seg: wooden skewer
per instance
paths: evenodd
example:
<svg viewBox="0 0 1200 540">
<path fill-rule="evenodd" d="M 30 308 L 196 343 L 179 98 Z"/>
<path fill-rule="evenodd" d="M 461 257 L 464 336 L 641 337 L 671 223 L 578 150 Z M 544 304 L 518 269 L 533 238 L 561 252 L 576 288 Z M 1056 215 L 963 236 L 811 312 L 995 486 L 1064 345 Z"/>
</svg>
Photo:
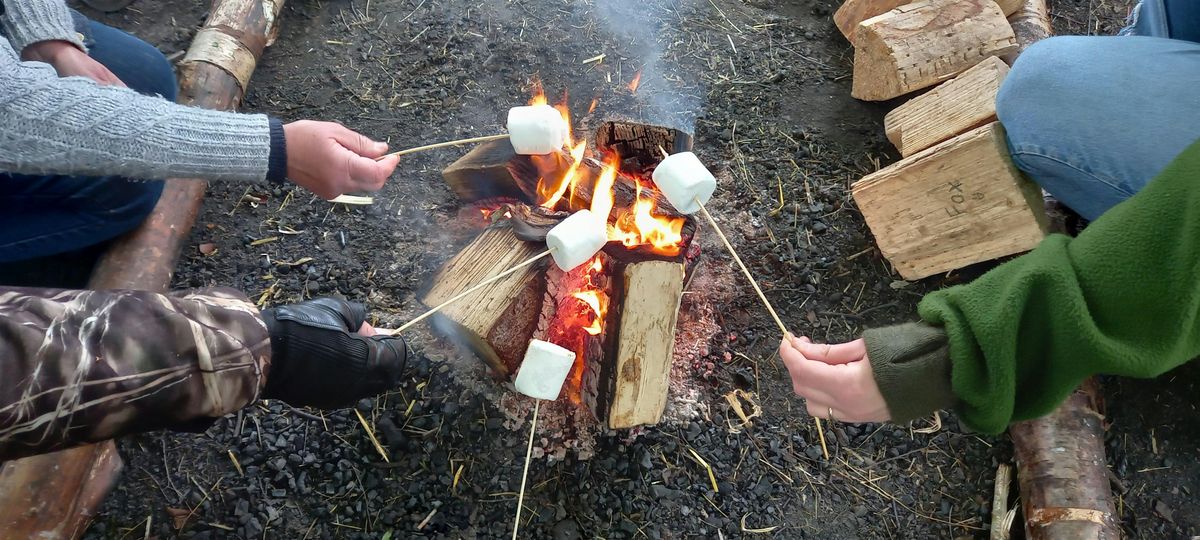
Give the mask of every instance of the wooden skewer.
<svg viewBox="0 0 1200 540">
<path fill-rule="evenodd" d="M 746 266 L 715 220 L 701 201 L 697 197 L 694 200 L 705 218 L 715 231 L 753 288 L 786 339 L 792 335 L 786 327 Z M 814 417 L 824 458 L 828 460 L 829 456 L 822 425 L 821 418 Z M 660 151 L 666 158 L 670 155 L 663 147 L 659 146 Z"/>
<path fill-rule="evenodd" d="M 400 156 L 432 149 L 476 143 L 485 142 L 509 138 L 510 134 L 500 134 L 496 135 L 469 138 L 439 143 L 421 146 L 402 150 L 388 154 L 376 159 L 378 161 L 393 156 Z"/>
<path fill-rule="evenodd" d="M 529 467 L 531 461 L 532 447 L 535 435 L 536 424 L 541 400 L 535 398 L 535 406 L 532 419 L 525 460 L 520 489 L 512 539 L 516 540 L 518 533 L 523 505 L 523 500 Z"/>
<path fill-rule="evenodd" d="M 493 276 L 452 297 L 405 324 L 393 330 L 387 329 L 376 329 L 379 334 L 395 335 L 407 329 L 451 304 L 486 286 L 499 280 L 551 254 L 553 250 L 548 250 L 516 265 L 511 268 Z"/>
</svg>

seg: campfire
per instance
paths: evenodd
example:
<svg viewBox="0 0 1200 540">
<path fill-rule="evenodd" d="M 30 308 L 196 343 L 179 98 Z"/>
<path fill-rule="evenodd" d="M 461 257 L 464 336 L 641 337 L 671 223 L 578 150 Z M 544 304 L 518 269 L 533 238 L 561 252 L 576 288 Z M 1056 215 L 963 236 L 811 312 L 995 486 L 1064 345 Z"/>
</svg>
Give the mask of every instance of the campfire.
<svg viewBox="0 0 1200 540">
<path fill-rule="evenodd" d="M 478 146 L 443 171 L 444 180 L 480 220 L 483 231 L 439 269 L 422 301 L 431 307 L 545 250 L 545 234 L 573 212 L 585 209 L 607 218 L 608 245 L 587 263 L 566 272 L 549 263 L 531 265 L 443 310 L 433 321 L 433 328 L 484 361 L 495 378 L 509 381 L 517 371 L 530 339 L 542 339 L 576 352 L 576 360 L 559 399 L 583 407 L 612 430 L 657 423 L 665 408 L 678 310 L 682 294 L 698 259 L 697 222 L 672 207 L 649 179 L 665 148 L 675 152 L 691 150 L 691 136 L 673 129 L 625 122 L 604 122 L 590 142 L 570 133 L 565 150 L 547 155 L 518 155 L 508 140 L 496 140 Z M 545 97 L 539 92 L 531 104 L 545 104 Z M 565 118 L 569 111 L 556 105 Z"/>
</svg>

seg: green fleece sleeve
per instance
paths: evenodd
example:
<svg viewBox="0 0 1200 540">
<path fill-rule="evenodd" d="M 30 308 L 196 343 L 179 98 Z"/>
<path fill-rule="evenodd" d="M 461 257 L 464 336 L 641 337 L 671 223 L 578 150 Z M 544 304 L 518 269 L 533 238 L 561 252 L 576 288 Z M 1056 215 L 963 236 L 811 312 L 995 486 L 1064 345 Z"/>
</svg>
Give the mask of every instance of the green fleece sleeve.
<svg viewBox="0 0 1200 540">
<path fill-rule="evenodd" d="M 1048 237 L 1034 251 L 1000 266 L 971 283 L 931 293 L 918 305 L 919 316 L 928 323 L 945 329 L 949 343 L 952 388 L 959 401 L 959 414 L 972 428 L 988 433 L 1001 433 L 1010 422 L 1040 416 L 1052 410 L 1086 377 L 1098 374 L 1151 378 L 1200 355 L 1200 145 L 1199 141 L 1186 150 L 1141 192 L 1104 214 L 1075 239 L 1059 235 Z"/>
<path fill-rule="evenodd" d="M 957 401 L 950 384 L 951 370 L 947 337 L 942 328 L 922 323 L 910 323 L 900 325 L 870 329 L 863 333 L 873 374 L 886 403 L 893 422 L 902 424 L 931 414 L 935 411 L 952 407 Z"/>
</svg>

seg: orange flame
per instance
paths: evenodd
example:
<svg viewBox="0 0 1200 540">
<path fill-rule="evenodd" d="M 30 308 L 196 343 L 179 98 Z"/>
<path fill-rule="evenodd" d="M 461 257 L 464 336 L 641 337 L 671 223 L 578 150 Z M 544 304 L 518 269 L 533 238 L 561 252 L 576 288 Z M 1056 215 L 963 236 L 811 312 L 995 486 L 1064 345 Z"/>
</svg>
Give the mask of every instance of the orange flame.
<svg viewBox="0 0 1200 540">
<path fill-rule="evenodd" d="M 643 196 L 643 189 L 640 181 L 636 181 L 636 199 L 632 212 L 623 213 L 609 229 L 609 239 L 622 242 L 626 247 L 632 248 L 647 244 L 653 252 L 670 256 L 677 255 L 680 251 L 684 218 L 659 216 L 655 216 L 656 202 L 653 196 Z"/>
<path fill-rule="evenodd" d="M 573 161 L 564 176 L 556 181 L 547 181 L 545 177 L 539 179 L 537 187 L 538 198 L 542 201 L 539 206 L 550 209 L 554 208 L 569 188 L 573 189 L 577 179 L 578 171 L 586 150 L 586 141 L 582 141 L 571 149 L 570 154 Z"/>
<path fill-rule="evenodd" d="M 592 100 L 590 105 L 589 106 L 588 110 L 588 114 L 590 114 L 594 112 L 597 107 L 599 99 L 598 97 Z"/>
<path fill-rule="evenodd" d="M 599 335 L 603 330 L 603 320 L 607 310 L 608 297 L 600 291 L 594 290 L 572 293 L 573 297 L 580 300 L 590 308 L 594 317 L 591 323 L 583 328 L 589 335 Z"/>
<path fill-rule="evenodd" d="M 639 70 L 627 87 L 631 93 L 636 93 L 637 89 L 639 88 L 642 76 L 642 72 Z"/>
<path fill-rule="evenodd" d="M 613 188 L 617 175 L 617 168 L 619 161 L 616 156 L 611 156 L 605 161 L 601 172 L 594 185 L 590 209 L 593 214 L 607 219 L 611 212 L 614 204 L 613 195 Z"/>
<path fill-rule="evenodd" d="M 532 84 L 533 85 L 532 92 L 532 96 L 528 104 L 534 106 L 547 104 L 546 96 L 540 79 L 535 79 Z"/>
</svg>

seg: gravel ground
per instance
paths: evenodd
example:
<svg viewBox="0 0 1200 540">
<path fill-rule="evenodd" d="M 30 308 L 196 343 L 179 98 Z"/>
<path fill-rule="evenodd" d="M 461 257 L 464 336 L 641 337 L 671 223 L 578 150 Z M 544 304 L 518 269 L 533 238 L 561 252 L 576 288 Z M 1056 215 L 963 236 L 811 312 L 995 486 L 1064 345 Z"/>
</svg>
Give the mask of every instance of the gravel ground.
<svg viewBox="0 0 1200 540">
<path fill-rule="evenodd" d="M 848 194 L 849 183 L 897 156 L 884 138 L 880 119 L 897 103 L 867 104 L 849 98 L 851 49 L 829 21 L 836 4 L 828 0 L 458 1 L 309 1 L 288 2 L 280 35 L 256 72 L 244 109 L 284 117 L 335 120 L 399 146 L 494 132 L 508 107 L 525 100 L 535 76 L 553 97 L 566 92 L 581 132 L 611 117 L 661 123 L 696 133 L 696 151 L 716 168 L 724 183 L 712 206 L 793 330 L 824 340 L 847 340 L 866 327 L 911 320 L 921 293 L 970 278 L 978 269 L 913 283 L 901 282 L 883 261 Z M 676 393 L 664 424 L 635 432 L 575 434 L 588 451 L 551 452 L 531 467 L 524 536 L 531 538 L 932 538 L 979 537 L 988 524 L 994 470 L 1012 459 L 1009 440 L 969 434 L 951 415 L 911 426 L 836 424 L 829 433 L 832 459 L 824 461 L 811 423 L 776 360 L 774 327 L 718 246 L 706 246 L 705 287 L 694 286 L 685 307 L 696 353 L 681 365 L 694 394 Z M 150 434 L 121 441 L 127 472 L 89 533 L 92 537 L 297 538 L 507 538 L 510 533 L 528 426 L 524 406 L 483 376 L 478 362 L 420 332 L 404 386 L 358 406 L 391 459 L 383 461 L 353 411 L 296 410 L 278 402 L 257 404 L 199 434 Z M 300 191 L 214 184 L 176 276 L 176 286 L 232 285 L 271 305 L 335 291 L 370 303 L 381 325 L 397 325 L 421 310 L 415 298 L 435 268 L 474 233 L 438 173 L 462 152 L 448 149 L 407 158 L 372 207 L 332 206 Z M 1132 537 L 1183 537 L 1200 527 L 1200 515 L 1187 504 L 1196 481 L 1197 415 L 1156 416 L 1156 411 L 1195 410 L 1194 366 L 1155 382 L 1111 381 L 1110 457 L 1122 487 L 1122 519 Z M 142 2 L 103 20 L 144 36 L 168 53 L 184 50 L 205 12 L 192 2 Z M 1120 27 L 1126 3 L 1059 0 L 1053 6 L 1059 32 L 1108 34 Z M 749 428 L 733 429 L 724 393 L 749 390 L 765 412 Z M 639 71 L 643 82 L 636 94 L 626 87 Z M 217 252 L 205 257 L 197 246 L 212 243 Z"/>
</svg>

